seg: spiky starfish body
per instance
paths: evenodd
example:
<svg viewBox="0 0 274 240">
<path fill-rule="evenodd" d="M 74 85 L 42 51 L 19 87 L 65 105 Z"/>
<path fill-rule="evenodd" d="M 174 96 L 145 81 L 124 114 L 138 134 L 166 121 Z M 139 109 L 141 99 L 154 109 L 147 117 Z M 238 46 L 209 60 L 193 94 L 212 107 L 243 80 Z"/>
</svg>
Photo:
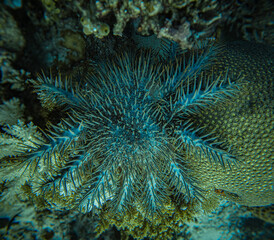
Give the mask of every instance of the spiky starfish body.
<svg viewBox="0 0 274 240">
<path fill-rule="evenodd" d="M 165 60 L 159 54 L 143 50 L 126 53 L 106 62 L 99 62 L 95 70 L 79 83 L 66 79 L 41 76 L 33 82 L 37 92 L 43 104 L 49 107 L 56 105 L 65 107 L 70 116 L 57 126 L 53 126 L 49 133 L 26 146 L 18 159 L 24 173 L 36 176 L 36 181 L 32 185 L 38 195 L 43 194 L 49 202 L 54 202 L 58 196 L 68 200 L 74 207 L 78 207 L 84 212 L 100 211 L 106 203 L 113 212 L 121 213 L 133 207 L 142 206 L 146 216 L 152 216 L 161 212 L 164 205 L 174 196 L 182 200 L 189 201 L 193 199 L 203 200 L 203 190 L 199 187 L 199 183 L 192 175 L 188 165 L 188 160 L 193 154 L 197 157 L 204 157 L 219 164 L 224 168 L 229 166 L 237 160 L 228 150 L 228 146 L 219 142 L 217 136 L 194 124 L 195 116 L 202 110 L 231 99 L 238 91 L 240 85 L 230 81 L 228 73 L 214 77 L 207 65 L 214 60 L 214 55 L 218 50 L 214 47 L 202 49 L 188 57 L 176 51 L 171 54 L 166 48 L 163 54 Z"/>
</svg>

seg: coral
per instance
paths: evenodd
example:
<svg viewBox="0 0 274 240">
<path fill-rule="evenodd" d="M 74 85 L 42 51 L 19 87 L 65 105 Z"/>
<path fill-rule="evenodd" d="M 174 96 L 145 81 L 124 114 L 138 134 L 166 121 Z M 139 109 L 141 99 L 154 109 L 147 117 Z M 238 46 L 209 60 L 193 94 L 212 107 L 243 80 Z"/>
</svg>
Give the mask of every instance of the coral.
<svg viewBox="0 0 274 240">
<path fill-rule="evenodd" d="M 273 17 L 272 13 L 274 10 L 273 4 L 271 0 L 264 0 L 260 1 L 260 5 L 256 0 L 249 1 L 243 1 L 234 3 L 237 5 L 238 11 L 232 12 L 228 18 L 228 22 L 234 24 L 229 24 L 228 27 L 230 31 L 246 40 L 250 41 L 254 41 L 268 44 L 272 46 L 274 42 L 273 21 Z"/>
<path fill-rule="evenodd" d="M 268 48 L 263 45 L 245 42 L 236 42 L 228 45 L 223 55 L 223 59 L 215 66 L 222 69 L 228 67 L 234 71 L 242 74 L 243 77 L 249 81 L 248 85 L 244 85 L 240 95 L 223 108 L 216 108 L 209 112 L 205 111 L 199 116 L 200 124 L 205 124 L 207 129 L 211 129 L 231 146 L 234 154 L 242 156 L 242 160 L 237 169 L 232 166 L 232 170 L 228 169 L 225 173 L 217 164 L 213 169 L 209 163 L 208 165 L 206 159 L 201 166 L 201 161 L 191 161 L 191 165 L 202 167 L 196 168 L 197 172 L 193 174 L 198 176 L 203 179 L 204 188 L 212 190 L 206 193 L 222 199 L 236 202 L 243 205 L 250 206 L 262 206 L 273 204 L 273 191 L 272 186 L 273 182 L 272 169 L 273 159 L 272 155 L 273 147 L 273 119 L 272 115 L 273 99 L 272 95 L 273 67 L 273 48 Z"/>
<path fill-rule="evenodd" d="M 123 36 L 126 26 L 131 22 L 137 22 L 135 31 L 139 34 L 148 36 L 153 33 L 159 37 L 164 37 L 174 41 L 178 41 L 183 49 L 190 48 L 198 39 L 213 38 L 217 36 L 217 27 L 221 26 L 225 22 L 227 18 L 237 7 L 232 3 L 220 1 L 196 1 L 192 0 L 182 1 L 172 1 L 168 0 L 162 1 L 155 0 L 151 1 L 127 1 L 108 0 L 94 1 L 66 1 L 42 0 L 45 12 L 45 21 L 49 24 L 55 24 L 59 25 L 67 21 L 67 18 L 75 15 L 80 17 L 77 19 L 73 19 L 74 23 L 77 27 L 82 26 L 82 31 L 86 36 L 93 35 L 98 38 L 103 38 L 107 36 L 111 33 L 116 36 Z"/>
<path fill-rule="evenodd" d="M 84 58 L 85 54 L 85 42 L 82 36 L 78 33 L 76 33 L 71 31 L 67 31 L 63 33 L 62 34 L 63 37 L 61 45 L 70 50 L 67 57 L 75 61 L 78 61 Z"/>
<path fill-rule="evenodd" d="M 38 239 L 42 240 L 73 239 L 95 239 L 94 228 L 94 219 L 88 216 L 76 212 L 62 211 L 64 212 L 49 210 L 37 210 L 30 201 L 27 205 L 22 203 L 19 205 L 13 206 L 13 211 L 8 213 L 12 214 L 9 218 L 1 214 L 5 213 L 2 208 L 3 206 L 0 207 L 1 226 L 0 231 L 0 238 L 5 240 L 22 239 Z M 114 234 L 109 230 L 110 238 L 108 239 L 115 239 Z M 3 219 L 7 220 L 5 225 Z"/>
<path fill-rule="evenodd" d="M 7 83 L 11 84 L 11 88 L 14 89 L 22 91 L 25 87 L 25 79 L 30 76 L 30 73 L 22 69 L 19 70 L 14 68 L 14 62 L 16 59 L 16 55 L 15 53 L 11 53 L 0 49 L 0 63 L 1 79 L 1 83 Z"/>
<path fill-rule="evenodd" d="M 81 59 L 83 47 L 77 49 L 64 47 L 63 43 L 70 37 L 70 33 L 77 34 L 80 40 L 78 46 L 85 44 L 85 60 L 102 52 L 101 58 L 114 46 L 122 46 L 132 32 L 136 35 L 143 36 L 151 36 L 153 32 L 156 37 L 167 38 L 177 41 L 183 49 L 191 48 L 196 41 L 210 38 L 218 40 L 224 38 L 223 33 L 229 31 L 228 37 L 235 36 L 245 38 L 243 33 L 237 34 L 246 28 L 247 38 L 252 39 L 249 33 L 258 31 L 259 35 L 263 35 L 263 38 L 255 38 L 259 41 L 265 41 L 271 43 L 271 24 L 268 13 L 264 15 L 260 14 L 267 8 L 267 4 L 263 4 L 263 9 L 259 3 L 249 4 L 245 1 L 239 5 L 238 1 L 143 1 L 103 1 L 82 1 L 42 0 L 37 2 L 33 1 L 21 2 L 21 7 L 12 11 L 7 5 L 1 4 L 3 11 L 10 10 L 10 14 L 13 19 L 9 18 L 5 19 L 16 24 L 16 29 L 19 30 L 18 34 L 5 45 L 20 49 L 23 42 L 16 44 L 16 39 L 24 37 L 26 42 L 25 47 L 16 60 L 16 66 L 30 72 L 35 73 L 43 69 L 60 70 L 66 72 L 70 71 L 75 61 Z M 249 16 L 257 16 L 248 26 Z M 5 36 L 12 36 L 9 31 Z M 19 1 L 4 1 L 16 3 Z M 121 38 L 115 36 L 126 36 Z"/>
<path fill-rule="evenodd" d="M 0 157 L 2 158 L 10 156 L 16 156 L 26 148 L 23 144 L 27 144 L 30 146 L 34 146 L 33 139 L 41 138 L 40 134 L 36 132 L 36 127 L 31 123 L 29 123 L 26 127 L 23 122 L 19 120 L 17 124 L 10 126 L 9 125 L 1 128 L 4 132 L 5 130 L 5 134 L 1 134 L 0 140 L 0 144 L 1 150 Z M 4 178 L 8 179 L 8 176 L 4 176 Z M 21 185 L 23 183 L 17 182 Z M 11 166 L 13 165 L 7 164 Z M 13 173 L 10 174 L 13 175 Z"/>
<path fill-rule="evenodd" d="M 257 41 L 266 41 L 273 44 L 273 38 L 271 38 L 271 28 L 272 24 L 271 17 L 271 10 L 273 7 L 269 0 L 264 0 L 261 5 L 254 1 L 196 1 L 192 0 L 182 1 L 172 1 L 168 0 L 162 1 L 155 0 L 151 1 L 145 1 L 141 0 L 133 1 L 102 0 L 97 2 L 72 1 L 65 5 L 63 5 L 59 2 L 60 7 L 69 12 L 73 11 L 81 16 L 80 21 L 85 35 L 92 34 L 98 38 L 102 38 L 112 33 L 117 36 L 123 36 L 126 26 L 131 22 L 135 22 L 135 29 L 136 33 L 147 36 L 153 33 L 160 38 L 164 37 L 179 43 L 183 49 L 190 48 L 199 40 L 210 38 L 221 38 L 222 32 L 227 32 L 228 28 L 231 34 L 242 32 L 242 38 L 249 40 L 254 39 Z M 227 25 L 225 30 L 220 29 Z M 263 14 L 267 11 L 267 14 Z"/>
<path fill-rule="evenodd" d="M 249 210 L 252 214 L 261 219 L 267 222 L 274 224 L 274 209 L 273 205 L 268 205 L 270 206 L 254 207 L 248 207 L 247 210 Z"/>
<path fill-rule="evenodd" d="M 100 217 L 97 232 L 101 233 L 111 225 L 115 225 L 127 235 L 131 235 L 137 238 L 149 237 L 170 238 L 174 230 L 178 231 L 184 222 L 189 221 L 202 211 L 208 212 L 215 208 L 222 198 L 245 205 L 254 206 L 271 204 L 273 200 L 271 186 L 272 177 L 270 153 L 273 145 L 271 138 L 271 128 L 272 120 L 269 106 L 272 106 L 270 85 L 272 80 L 271 70 L 273 51 L 262 46 L 237 43 L 222 47 L 206 46 L 202 45 L 192 52 L 184 53 L 178 48 L 178 44 L 166 42 L 162 47 L 161 51 L 126 49 L 114 58 L 96 61 L 89 66 L 90 70 L 88 74 L 83 73 L 67 78 L 41 75 L 32 83 L 44 107 L 49 109 L 60 107 L 69 115 L 57 125 L 51 125 L 43 134 L 32 125 L 27 127 L 20 123 L 3 129 L 2 140 L 10 143 L 0 145 L 1 150 L 12 149 L 2 156 L 1 169 L 2 180 L 7 182 L 9 191 L 5 191 L 4 198 L 8 193 L 19 194 L 23 186 L 27 185 L 33 195 L 46 201 L 54 209 L 68 209 L 77 208 L 81 211 L 94 213 Z"/>
<path fill-rule="evenodd" d="M 58 14 L 60 13 L 60 9 L 56 7 L 56 0 L 41 0 L 41 1 L 43 5 L 46 9 L 47 11 L 52 13 L 53 14 Z"/>
<path fill-rule="evenodd" d="M 90 5 L 91 4 L 90 10 L 92 11 L 86 10 L 81 7 L 81 6 L 80 2 L 77 2 L 75 3 L 77 7 L 82 14 L 82 16 L 80 20 L 80 22 L 83 27 L 83 31 L 85 35 L 89 35 L 93 34 L 100 39 L 106 36 L 110 33 L 110 29 L 108 24 L 97 21 L 92 10 L 93 3 L 91 1 Z"/>
<path fill-rule="evenodd" d="M 216 26 L 220 25 L 229 14 L 233 5 L 216 1 L 195 1 L 191 0 L 185 1 L 160 1 L 156 0 L 150 1 L 120 1 L 105 0 L 101 1 L 96 1 L 96 5 L 91 3 L 90 6 L 83 3 L 81 9 L 84 17 L 88 14 L 93 17 L 84 20 L 85 24 L 82 23 L 85 32 L 89 34 L 93 33 L 98 37 L 103 37 L 109 33 L 109 29 L 106 34 L 100 34 L 102 24 L 101 19 L 106 19 L 109 15 L 114 14 L 116 19 L 116 21 L 113 27 L 113 34 L 115 35 L 122 36 L 127 23 L 132 20 L 138 22 L 136 30 L 139 34 L 146 35 L 153 33 L 159 37 L 164 37 L 174 41 L 178 41 L 183 49 L 190 48 L 197 39 L 209 37 L 213 37 Z M 109 22 L 104 21 L 106 25 Z"/>
<path fill-rule="evenodd" d="M 195 43 L 198 39 L 223 40 L 247 39 L 273 44 L 271 13 L 273 6 L 270 0 L 252 1 L 170 1 L 121 1 L 117 0 L 81 1 L 46 0 L 34 1 L 5 0 L 0 3 L 0 92 L 1 97 L 0 114 L 0 209 L 1 219 L 9 215 L 6 233 L 0 228 L 0 238 L 19 239 L 22 234 L 27 238 L 75 238 L 69 230 L 62 231 L 64 224 L 70 224 L 66 214 L 76 221 L 81 229 L 79 218 L 84 215 L 93 228 L 88 230 L 88 239 L 94 237 L 89 234 L 96 227 L 98 235 L 114 225 L 123 236 L 131 235 L 137 238 L 149 237 L 167 239 L 184 228 L 185 224 L 198 215 L 211 212 L 223 200 L 245 205 L 264 220 L 273 221 L 269 205 L 273 203 L 273 156 L 273 122 L 272 118 L 273 96 L 273 49 L 249 43 L 232 43 L 220 48 L 208 48 Z M 28 223 L 23 219 L 30 212 L 34 215 L 30 222 L 41 221 L 38 225 Z M 48 226 L 40 223 L 56 217 L 56 221 Z M 38 79 L 30 81 L 42 68 L 44 72 Z M 135 165 L 128 167 L 127 157 L 134 160 Z M 180 85 L 175 85 L 179 78 L 188 79 Z M 145 108 L 131 108 L 140 105 L 142 101 L 146 103 Z M 33 88 L 37 91 L 41 106 L 35 94 L 31 94 Z M 100 220 L 93 223 L 89 213 Z M 135 88 L 142 93 L 137 99 Z M 173 39 L 178 43 L 171 43 L 164 38 Z M 99 136 L 109 136 L 104 142 Z M 123 113 L 123 109 L 130 113 L 129 117 Z M 112 169 L 108 160 L 116 164 Z M 133 169 L 134 175 L 126 174 Z M 93 113 L 100 119 L 96 122 Z M 140 116 L 151 122 L 146 123 Z M 249 236 L 255 232 L 251 229 Z"/>
<path fill-rule="evenodd" d="M 237 224 L 237 219 L 243 218 L 245 219 L 251 216 L 250 212 L 246 211 L 245 208 L 232 203 L 227 201 L 222 201 L 218 207 L 211 213 L 206 215 L 197 216 L 195 221 L 186 223 L 187 226 L 185 230 L 190 237 L 185 239 L 198 240 L 207 240 L 211 239 L 212 240 L 219 239 L 223 240 L 236 239 L 242 239 L 241 236 L 243 233 L 244 229 L 241 229 Z"/>
<path fill-rule="evenodd" d="M 54 0 L 41 0 L 42 4 L 46 10 L 45 15 L 46 22 L 47 21 L 49 22 L 54 21 L 58 21 L 58 14 L 62 13 L 61 12 L 60 7 L 59 9 L 56 5 L 56 1 Z"/>
<path fill-rule="evenodd" d="M 199 210 L 195 204 L 183 204 L 179 207 L 174 204 L 169 204 L 162 206 L 166 208 L 165 210 L 159 218 L 155 218 L 151 221 L 148 219 L 143 217 L 142 214 L 138 213 L 138 209 L 133 211 L 129 214 L 126 215 L 114 214 L 107 211 L 103 211 L 100 215 L 100 219 L 99 223 L 96 228 L 97 236 L 101 234 L 109 228 L 109 226 L 114 225 L 121 231 L 122 236 L 127 236 L 131 235 L 135 239 L 143 239 L 147 237 L 154 239 L 170 239 L 174 233 L 178 233 L 182 231 L 182 227 L 185 223 L 193 220 L 193 216 L 195 216 L 198 214 Z"/>
<path fill-rule="evenodd" d="M 171 27 L 171 23 L 169 23 L 159 31 L 158 37 L 163 38 L 168 38 L 173 40 L 174 41 L 180 42 L 180 44 L 183 49 L 192 47 L 192 44 L 189 43 L 189 38 L 190 38 L 192 34 L 190 28 L 190 24 L 187 22 L 178 27 L 178 29 L 175 29 Z"/>
<path fill-rule="evenodd" d="M 24 48 L 25 44 L 25 40 L 19 27 L 18 27 L 17 23 L 11 14 L 3 7 L 1 3 L 0 4 L 0 47 L 8 50 L 16 52 L 20 51 Z"/>
<path fill-rule="evenodd" d="M 22 103 L 21 105 L 19 99 L 14 98 L 8 101 L 4 101 L 4 104 L 0 105 L 0 125 L 9 124 L 9 125 L 13 125 L 17 123 L 18 119 L 23 120 L 24 106 Z"/>
</svg>

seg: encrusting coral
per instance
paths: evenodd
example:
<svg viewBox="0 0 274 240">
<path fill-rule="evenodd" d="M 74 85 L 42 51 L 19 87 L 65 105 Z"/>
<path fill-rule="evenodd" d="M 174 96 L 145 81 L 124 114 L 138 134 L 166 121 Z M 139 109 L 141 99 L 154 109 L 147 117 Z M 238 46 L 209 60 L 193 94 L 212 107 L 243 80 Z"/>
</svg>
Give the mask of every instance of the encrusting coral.
<svg viewBox="0 0 274 240">
<path fill-rule="evenodd" d="M 101 217 L 97 230 L 99 234 L 112 224 L 137 238 L 149 237 L 170 238 L 173 232 L 180 229 L 182 223 L 190 220 L 203 210 L 207 212 L 215 208 L 221 198 L 251 206 L 273 204 L 272 193 L 271 151 L 273 144 L 271 137 L 271 108 L 272 104 L 270 87 L 273 76 L 272 65 L 273 51 L 268 51 L 261 46 L 254 46 L 252 51 L 248 50 L 244 44 L 234 44 L 223 47 L 203 46 L 190 53 L 182 53 L 175 43 L 166 42 L 162 47 L 161 51 L 136 49 L 127 50 L 113 58 L 91 64 L 89 73 L 72 76 L 72 78 L 55 77 L 42 75 L 31 81 L 44 107 L 49 108 L 62 107 L 68 116 L 57 125 L 51 125 L 46 133 L 39 131 L 31 124 L 27 127 L 14 125 L 3 129 L 2 139 L 16 141 L 12 154 L 4 155 L 1 164 L 1 174 L 2 180 L 16 185 L 13 195 L 23 191 L 19 184 L 28 185 L 36 196 L 43 199 L 55 209 L 78 209 L 83 212 L 91 212 Z M 3 144 L 0 148 L 4 149 L 8 146 Z"/>
</svg>

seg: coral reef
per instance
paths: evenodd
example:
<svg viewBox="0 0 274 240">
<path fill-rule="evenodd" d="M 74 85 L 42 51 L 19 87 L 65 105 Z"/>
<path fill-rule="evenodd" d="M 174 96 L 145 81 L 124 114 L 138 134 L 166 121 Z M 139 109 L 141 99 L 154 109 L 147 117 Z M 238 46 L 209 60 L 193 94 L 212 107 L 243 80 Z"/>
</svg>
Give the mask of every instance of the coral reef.
<svg viewBox="0 0 274 240">
<path fill-rule="evenodd" d="M 4 1 L 1 5 L 2 16 L 8 21 L 3 23 L 3 31 L 9 24 L 14 25 L 4 37 L 11 36 L 7 42 L 2 47 L 7 50 L 9 45 L 19 50 L 16 57 L 17 67 L 34 73 L 43 69 L 57 69 L 67 71 L 78 61 L 88 57 L 93 54 L 97 55 L 102 43 L 106 42 L 117 45 L 123 45 L 125 38 L 115 36 L 128 37 L 130 32 L 136 35 L 145 36 L 154 34 L 158 37 L 171 39 L 178 42 L 182 49 L 191 48 L 197 40 L 214 39 L 221 40 L 226 37 L 236 36 L 241 39 L 253 40 L 273 44 L 271 28 L 272 24 L 270 10 L 273 6 L 266 0 L 260 4 L 256 1 L 249 3 L 250 1 L 197 1 L 116 1 L 66 1 L 43 0 L 39 1 Z M 94 44 L 96 38 L 102 39 L 99 44 Z M 73 38 L 78 39 L 77 47 Z M 73 42 L 73 47 L 66 47 Z M 269 9 L 266 15 L 262 14 Z M 105 46 L 106 52 L 109 46 Z M 255 16 L 253 20 L 250 16 Z"/>
<path fill-rule="evenodd" d="M 273 48 L 249 42 L 217 43 L 228 40 L 246 39 L 273 45 L 272 10 L 274 5 L 268 0 L 252 1 L 121 1 L 117 0 L 81 1 L 44 0 L 36 1 L 4 0 L 0 5 L 0 124 L 0 238 L 9 239 L 113 239 L 141 238 L 176 239 L 201 239 L 204 229 L 212 230 L 211 239 L 224 238 L 229 230 L 230 236 L 239 239 L 266 239 L 271 235 L 269 226 L 273 221 L 273 116 Z M 222 222 L 221 231 L 214 231 L 208 221 L 217 225 Z M 266 231 L 251 226 L 253 221 Z M 248 210 L 260 219 L 250 217 Z M 205 217 L 219 206 L 218 210 Z"/>
<path fill-rule="evenodd" d="M 272 179 L 271 162 L 271 129 L 264 127 L 271 125 L 271 93 L 269 85 L 271 81 L 271 72 L 264 71 L 271 68 L 273 53 L 256 44 L 251 52 L 246 44 L 237 43 L 223 48 L 218 47 L 202 46 L 190 54 L 177 50 L 175 42 L 165 45 L 160 54 L 146 50 L 132 50 L 105 62 L 100 61 L 90 65 L 89 74 L 76 75 L 69 79 L 42 75 L 32 82 L 44 107 L 51 109 L 61 106 L 69 115 L 57 125 L 52 125 L 46 133 L 42 133 L 34 126 L 14 125 L 8 128 L 3 128 L 2 141 L 8 143 L 2 145 L 2 177 L 10 191 L 2 193 L 17 195 L 26 183 L 37 198 L 47 202 L 42 208 L 66 209 L 79 208 L 80 211 L 96 213 L 100 217 L 97 232 L 101 233 L 113 224 L 126 233 L 140 239 L 146 236 L 164 238 L 170 238 L 174 231 L 178 231 L 184 222 L 189 221 L 203 210 L 207 212 L 215 208 L 221 198 L 249 206 L 267 205 L 273 203 L 271 184 Z M 228 67 L 232 67 L 233 71 L 227 71 Z M 259 56 L 264 51 L 263 58 Z"/>
<path fill-rule="evenodd" d="M 272 170 L 273 158 L 272 154 L 273 138 L 271 137 L 273 133 L 273 128 L 268 126 L 273 126 L 272 110 L 273 104 L 272 96 L 273 62 L 273 49 L 262 45 L 242 42 L 237 42 L 232 44 L 228 48 L 229 54 L 223 54 L 223 61 L 219 61 L 222 67 L 229 67 L 237 72 L 241 72 L 249 81 L 249 85 L 242 93 L 242 97 L 229 104 L 226 108 L 225 115 L 223 109 L 216 110 L 216 113 L 212 115 L 205 112 L 201 115 L 202 121 L 208 123 L 207 128 L 214 129 L 220 134 L 225 137 L 227 144 L 238 145 L 237 153 L 244 157 L 243 163 L 238 166 L 238 170 L 224 172 L 219 168 L 210 168 L 210 174 L 208 170 L 205 177 L 202 169 L 198 174 L 203 177 L 205 183 L 215 189 L 219 189 L 227 191 L 234 194 L 222 194 L 216 193 L 229 200 L 235 201 L 235 193 L 239 197 L 236 202 L 249 206 L 261 206 L 268 205 L 273 203 L 273 194 L 272 183 L 273 185 Z M 205 168 L 209 169 L 209 165 Z"/>
<path fill-rule="evenodd" d="M 237 35 L 237 36 L 249 41 L 254 41 L 268 44 L 273 46 L 274 41 L 273 20 L 273 16 L 274 6 L 271 0 L 266 0 L 260 1 L 260 5 L 256 0 L 249 1 L 238 1 L 235 3 L 237 6 L 237 11 L 231 13 L 228 19 L 229 24 L 227 26 L 230 32 L 232 32 Z M 245 17 L 239 17 L 243 15 Z"/>
<path fill-rule="evenodd" d="M 234 156 L 226 150 L 225 144 L 219 144 L 217 136 L 192 126 L 191 119 L 203 109 L 220 102 L 226 101 L 235 95 L 240 87 L 236 83 L 232 83 L 227 75 L 216 77 L 203 75 L 206 67 L 218 50 L 212 47 L 201 49 L 200 55 L 192 54 L 189 60 L 179 52 L 172 53 L 173 45 L 169 49 L 165 49 L 165 64 L 160 64 L 164 59 L 151 51 L 136 51 L 127 53 L 105 63 L 97 62 L 97 71 L 93 70 L 90 76 L 82 76 L 78 83 L 74 83 L 67 79 L 63 80 L 59 77 L 54 79 L 43 76 L 32 82 L 44 106 L 50 108 L 63 105 L 66 109 L 70 109 L 70 117 L 57 126 L 53 127 L 51 132 L 44 137 L 31 126 L 24 132 L 24 125 L 10 127 L 3 136 L 4 141 L 8 142 L 8 136 L 15 137 L 18 147 L 8 154 L 16 157 L 11 161 L 1 163 L 6 167 L 4 180 L 20 182 L 31 181 L 30 185 L 35 193 L 57 208 L 72 208 L 76 207 L 85 212 L 100 212 L 104 206 L 110 209 L 106 212 L 125 215 L 134 212 L 139 215 L 138 219 L 159 217 L 170 208 L 176 210 L 176 204 L 171 196 L 178 198 L 182 206 L 189 202 L 201 201 L 203 195 L 197 182 L 189 173 L 187 158 L 195 156 L 205 157 L 223 167 L 230 167 L 236 160 Z M 178 210 L 181 219 L 193 212 L 196 207 L 192 207 L 187 211 Z M 10 147 L 4 144 L 1 151 Z M 18 176 L 13 176 L 16 167 Z"/>
<path fill-rule="evenodd" d="M 22 120 L 24 119 L 23 114 L 24 116 L 24 108 L 25 108 L 23 104 L 20 104 L 20 100 L 16 98 L 14 98 L 8 101 L 3 101 L 5 102 L 1 105 L 0 106 L 0 125 L 4 125 L 6 124 L 13 125 L 17 124 L 18 120 Z"/>
<path fill-rule="evenodd" d="M 81 15 L 80 22 L 83 28 L 83 32 L 86 36 L 92 34 L 98 38 L 102 38 L 108 35 L 112 31 L 113 35 L 123 36 L 124 29 L 131 20 L 135 21 L 136 28 L 136 32 L 142 35 L 151 35 L 152 33 L 160 37 L 164 37 L 179 42 L 182 48 L 190 48 L 197 39 L 202 39 L 210 37 L 216 37 L 216 27 L 222 24 L 233 9 L 233 4 L 228 2 L 214 1 L 195 1 L 191 0 L 183 1 L 160 1 L 156 0 L 150 1 L 114 1 L 110 0 L 104 1 L 89 2 L 83 1 L 72 1 L 65 4 L 58 1 L 48 0 L 42 2 L 50 19 L 58 23 L 60 10 L 71 12 L 76 12 Z"/>
<path fill-rule="evenodd" d="M 11 51 L 17 52 L 23 49 L 25 45 L 25 40 L 16 22 L 13 17 L 8 11 L 1 7 L 0 12 L 0 47 L 3 48 L 7 49 Z"/>
<path fill-rule="evenodd" d="M 57 240 L 66 239 L 64 240 L 73 239 L 95 239 L 95 231 L 94 233 L 96 219 L 86 215 L 77 212 L 48 210 L 37 210 L 30 201 L 28 204 L 22 204 L 15 206 L 9 213 L 11 217 L 0 214 L 0 238 L 8 240 L 15 239 L 28 239 L 51 240 L 49 239 Z M 104 239 L 120 239 L 115 237 L 115 231 L 111 230 L 101 236 Z"/>
<path fill-rule="evenodd" d="M 16 59 L 16 55 L 15 53 L 11 53 L 7 51 L 3 50 L 0 49 L 0 60 L 1 82 L 2 84 L 6 84 L 6 83 L 10 84 L 12 89 L 20 90 L 20 91 L 24 90 L 25 86 L 25 82 L 26 80 L 30 75 L 30 73 L 22 69 L 14 69 L 13 64 Z"/>
<path fill-rule="evenodd" d="M 25 39 L 17 23 L 14 18 L 6 9 L 2 7 L 0 2 L 0 60 L 1 82 L 4 83 L 11 83 L 13 89 L 17 89 L 24 90 L 24 83 L 25 77 L 29 74 L 22 70 L 14 69 L 12 65 L 16 58 L 16 54 L 21 52 L 24 48 L 26 43 Z"/>
<path fill-rule="evenodd" d="M 11 212 L 12 218 L 6 216 L 0 215 L 0 237 L 4 239 L 18 239 L 22 237 L 29 239 L 35 238 L 44 240 L 55 239 L 83 239 L 85 240 L 92 239 L 119 240 L 125 237 L 113 228 L 103 233 L 99 238 L 95 238 L 94 227 L 96 220 L 90 216 L 70 211 L 57 211 L 47 210 L 39 211 L 35 210 L 32 204 L 22 205 Z M 207 216 L 200 216 L 196 217 L 195 222 L 190 222 L 180 227 L 180 233 L 173 237 L 173 239 L 182 240 L 215 240 L 219 239 L 226 240 L 232 239 L 245 240 L 246 238 L 255 240 L 266 239 L 270 240 L 272 236 L 271 225 L 260 220 L 252 217 L 250 212 L 247 212 L 244 207 L 240 207 L 235 204 L 226 202 L 222 202 L 220 206 L 213 212 Z"/>
<path fill-rule="evenodd" d="M 210 38 L 220 38 L 220 27 L 227 25 L 231 33 L 235 32 L 246 40 L 255 40 L 259 42 L 264 41 L 272 45 L 273 41 L 273 28 L 271 12 L 273 11 L 273 4 L 268 0 L 264 0 L 259 5 L 257 1 L 196 1 L 192 0 L 180 1 L 160 1 L 156 0 L 150 1 L 144 1 L 142 0 L 132 1 L 103 0 L 94 2 L 76 1 L 71 1 L 64 6 L 60 1 L 56 2 L 52 0 L 42 1 L 48 14 L 55 17 L 55 21 L 58 21 L 60 9 L 64 11 L 78 11 L 81 16 L 80 21 L 85 35 L 92 34 L 99 38 L 105 37 L 112 31 L 114 35 L 123 36 L 124 29 L 130 21 L 135 22 L 135 28 L 137 33 L 143 35 L 151 35 L 151 32 L 159 37 L 164 37 L 179 42 L 183 49 L 192 47 L 195 41 Z M 269 10 L 266 15 L 264 14 L 267 8 Z M 112 20 L 114 15 L 116 20 Z"/>
</svg>

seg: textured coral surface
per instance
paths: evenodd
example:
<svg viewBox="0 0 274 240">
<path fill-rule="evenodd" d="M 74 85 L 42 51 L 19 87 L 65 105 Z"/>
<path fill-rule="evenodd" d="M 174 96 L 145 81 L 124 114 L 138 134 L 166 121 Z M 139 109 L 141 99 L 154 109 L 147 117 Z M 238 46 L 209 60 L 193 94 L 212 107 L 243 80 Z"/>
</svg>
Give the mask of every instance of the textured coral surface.
<svg viewBox="0 0 274 240">
<path fill-rule="evenodd" d="M 232 147 L 234 153 L 241 158 L 241 163 L 236 167 L 232 166 L 232 170 L 223 171 L 218 165 L 211 167 L 205 160 L 202 165 L 197 161 L 192 165 L 197 166 L 202 166 L 199 170 L 197 174 L 202 177 L 203 181 L 211 191 L 227 199 L 249 206 L 258 206 L 272 204 L 273 200 L 273 114 L 273 50 L 260 45 L 242 42 L 228 45 L 227 53 L 223 55 L 223 59 L 217 65 L 217 67 L 228 67 L 234 71 L 240 73 L 248 80 L 248 84 L 244 86 L 240 94 L 233 100 L 220 107 L 214 108 L 212 112 L 204 111 L 201 115 L 200 121 L 205 124 L 206 122 L 206 128 L 214 130 L 224 140 Z M 215 190 L 219 189 L 226 190 L 221 193 Z"/>
</svg>

